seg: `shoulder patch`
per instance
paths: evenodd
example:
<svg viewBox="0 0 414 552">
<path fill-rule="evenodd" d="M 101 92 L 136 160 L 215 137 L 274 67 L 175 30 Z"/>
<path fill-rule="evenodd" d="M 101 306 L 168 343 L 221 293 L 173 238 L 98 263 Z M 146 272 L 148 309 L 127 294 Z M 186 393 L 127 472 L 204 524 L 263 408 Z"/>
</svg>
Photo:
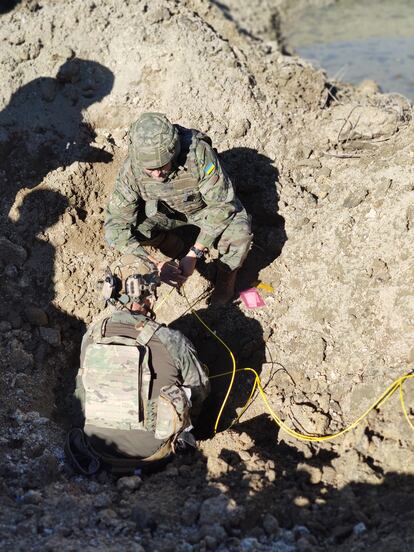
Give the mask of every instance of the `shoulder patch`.
<svg viewBox="0 0 414 552">
<path fill-rule="evenodd" d="M 209 175 L 210 174 L 214 171 L 215 167 L 215 164 L 211 162 L 204 168 L 204 170 L 205 174 Z"/>
</svg>

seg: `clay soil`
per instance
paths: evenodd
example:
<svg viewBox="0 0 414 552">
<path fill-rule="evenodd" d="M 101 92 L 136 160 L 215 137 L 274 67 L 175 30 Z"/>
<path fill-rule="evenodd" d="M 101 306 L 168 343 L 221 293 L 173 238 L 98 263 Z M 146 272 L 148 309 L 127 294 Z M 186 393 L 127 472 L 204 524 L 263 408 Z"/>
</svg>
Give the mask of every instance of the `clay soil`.
<svg viewBox="0 0 414 552">
<path fill-rule="evenodd" d="M 304 434 L 329 435 L 352 423 L 395 379 L 413 370 L 414 288 L 413 258 L 414 216 L 414 127 L 411 104 L 402 96 L 380 94 L 372 82 L 356 87 L 327 80 L 326 74 L 285 50 L 282 21 L 308 2 L 257 1 L 157 0 L 28 0 L 2 3 L 0 17 L 1 288 L 0 319 L 1 336 L 0 543 L 1 550 L 226 551 L 406 551 L 414 549 L 412 433 L 396 395 L 371 413 L 357 428 L 334 440 L 310 443 L 291 437 L 274 423 L 259 395 L 243 414 L 253 381 L 251 373 L 239 373 L 216 434 L 212 428 L 229 382 L 228 376 L 212 380 L 213 391 L 196 429 L 199 447 L 195 455 L 177 457 L 162 473 L 117 479 L 103 472 L 89 479 L 75 475 L 64 461 L 63 444 L 71 419 L 70 399 L 78 366 L 79 346 L 84 329 L 103 308 L 96 284 L 108 264 L 118 256 L 104 243 L 102 226 L 106 204 L 128 145 L 127 129 L 142 111 L 164 111 L 172 121 L 208 132 L 252 219 L 255 242 L 238 280 L 239 291 L 262 281 L 272 287 L 260 291 L 266 307 L 248 311 L 239 300 L 220 312 L 208 307 L 215 252 L 191 279 L 181 295 L 162 286 L 158 319 L 182 330 L 192 339 L 213 375 L 232 369 L 228 352 L 198 321 L 189 304 L 233 350 L 239 368 L 252 367 L 259 372 L 270 406 L 293 429 Z M 408 416 L 414 416 L 413 386 L 409 380 L 404 387 Z"/>
</svg>

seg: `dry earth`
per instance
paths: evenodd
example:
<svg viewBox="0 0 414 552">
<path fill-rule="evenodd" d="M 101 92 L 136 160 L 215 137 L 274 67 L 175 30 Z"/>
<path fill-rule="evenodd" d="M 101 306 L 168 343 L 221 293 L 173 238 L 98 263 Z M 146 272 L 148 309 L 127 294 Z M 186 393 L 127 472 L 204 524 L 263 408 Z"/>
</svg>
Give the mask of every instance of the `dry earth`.
<svg viewBox="0 0 414 552">
<path fill-rule="evenodd" d="M 347 435 L 326 443 L 299 442 L 276 428 L 259 396 L 231 429 L 212 435 L 212 426 L 229 380 L 217 379 L 198 428 L 199 450 L 194 457 L 177 458 L 162 474 L 113 480 L 103 473 L 90 480 L 74 475 L 63 459 L 64 434 L 70 423 L 70 403 L 82 331 L 103 306 L 95 289 L 103 268 L 117 255 L 106 248 L 102 232 L 104 209 L 119 166 L 126 153 L 128 125 L 144 110 L 166 111 L 172 121 L 208 131 L 253 220 L 254 246 L 239 279 L 240 290 L 259 280 L 274 286 L 274 293 L 264 293 L 265 309 L 248 311 L 238 302 L 221 312 L 213 312 L 201 296 L 212 285 L 199 273 L 184 288 L 190 303 L 234 351 L 239 367 L 253 366 L 260 372 L 270 404 L 290 426 L 301 432 L 327 434 L 350 424 L 398 377 L 413 370 L 414 289 L 413 282 L 414 191 L 412 106 L 400 95 L 380 95 L 370 86 L 355 88 L 327 81 L 325 74 L 300 59 L 283 53 L 283 19 L 308 2 L 181 0 L 66 0 L 29 0 L 2 4 L 0 16 L 0 142 L 2 187 L 0 253 L 2 300 L 0 305 L 2 394 L 0 548 L 4 550 L 225 551 L 410 550 L 414 549 L 412 434 L 395 395 Z M 231 369 L 228 353 L 198 323 L 184 298 L 163 288 L 159 319 L 182 328 L 192 339 L 215 374 Z M 224 430 L 246 402 L 253 378 L 240 374 L 219 428 Z M 414 414 L 410 381 L 405 388 L 409 415 Z"/>
</svg>

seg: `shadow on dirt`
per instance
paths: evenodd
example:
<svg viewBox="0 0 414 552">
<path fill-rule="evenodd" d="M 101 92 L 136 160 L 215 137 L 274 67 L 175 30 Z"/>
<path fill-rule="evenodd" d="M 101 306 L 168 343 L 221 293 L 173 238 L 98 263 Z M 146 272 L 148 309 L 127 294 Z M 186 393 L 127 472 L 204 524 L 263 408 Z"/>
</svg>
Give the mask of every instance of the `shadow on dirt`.
<svg viewBox="0 0 414 552">
<path fill-rule="evenodd" d="M 267 157 L 250 148 L 241 147 L 221 152 L 220 157 L 226 170 L 235 186 L 236 192 L 252 219 L 253 243 L 251 250 L 239 274 L 238 289 L 244 289 L 250 286 L 258 280 L 260 270 L 271 264 L 280 254 L 287 239 L 284 219 L 278 212 L 278 204 L 279 198 L 277 190 L 278 170 L 272 165 L 272 161 Z"/>
<path fill-rule="evenodd" d="M 0 15 L 8 12 L 12 10 L 19 4 L 21 0 L 2 0 L 0 3 Z"/>
<path fill-rule="evenodd" d="M 201 361 L 208 365 L 212 388 L 210 396 L 206 401 L 196 427 L 196 434 L 198 439 L 205 439 L 211 437 L 214 432 L 214 426 L 229 385 L 233 368 L 230 354 L 225 347 L 204 328 L 195 314 L 190 313 L 171 323 L 170 327 L 181 330 L 194 344 Z M 258 321 L 248 317 L 234 304 L 225 309 L 218 310 L 213 307 L 199 310 L 196 314 L 224 341 L 234 355 L 237 368 L 249 367 L 253 368 L 260 374 L 262 365 L 265 360 L 265 346 L 262 327 Z M 222 431 L 228 427 L 237 416 L 239 411 L 247 402 L 254 382 L 253 373 L 241 372 L 236 374 L 233 387 L 219 424 L 218 431 Z M 231 374 L 216 377 L 229 372 Z"/>
<path fill-rule="evenodd" d="M 34 377 L 48 382 L 43 391 L 33 396 L 32 392 L 25 393 L 25 402 L 41 412 L 59 417 L 64 410 L 61 382 L 72 368 L 78 366 L 78 350 L 83 324 L 74 317 L 62 312 L 53 305 L 55 294 L 55 247 L 49 242 L 48 229 L 56 223 L 69 206 L 75 207 L 81 219 L 82 205 L 77 205 L 77 190 L 73 189 L 73 197 L 66 198 L 58 192 L 42 188 L 30 191 L 41 183 L 50 171 L 64 167 L 76 161 L 93 162 L 108 162 L 113 158 L 110 154 L 92 145 L 96 134 L 82 116 L 84 110 L 107 95 L 112 89 L 114 77 L 111 71 L 97 62 L 73 58 L 56 67 L 56 77 L 39 77 L 22 86 L 12 95 L 9 103 L 0 113 L 0 155 L 3 161 L 0 173 L 1 190 L 0 227 L 2 238 L 0 246 L 0 261 L 2 296 L 0 319 L 18 330 L 17 339 L 23 339 L 28 331 L 32 337 L 21 346 L 33 359 Z M 19 370 L 18 365 L 11 361 L 11 370 Z M 53 395 L 53 384 L 57 389 Z"/>
<path fill-rule="evenodd" d="M 73 58 L 62 64 L 58 69 L 56 78 L 50 77 L 40 77 L 20 87 L 12 96 L 8 105 L 0 114 L 0 155 L 4 161 L 0 177 L 3 181 L 1 210 L 0 215 L 7 216 L 20 188 L 33 188 L 39 184 L 50 171 L 67 166 L 75 161 L 92 162 L 110 162 L 113 156 L 102 149 L 90 145 L 94 140 L 96 135 L 91 127 L 83 118 L 82 112 L 92 104 L 98 102 L 110 92 L 115 78 L 111 71 L 97 62 Z"/>
<path fill-rule="evenodd" d="M 414 488 L 414 476 L 393 473 L 369 476 L 369 482 L 353 481 L 341 487 L 335 480 L 337 474 L 330 462 L 338 455 L 324 451 L 309 458 L 294 447 L 278 441 L 277 429 L 267 415 L 262 415 L 237 425 L 230 431 L 229 443 L 239 439 L 243 449 L 238 451 L 222 449 L 218 457 L 218 473 L 214 474 L 215 461 L 210 458 L 203 460 L 213 467 L 208 476 L 209 484 L 218 490 L 244 508 L 243 525 L 243 534 L 253 539 L 257 539 L 257 543 L 251 542 L 251 550 L 260 549 L 261 543 L 269 543 L 268 538 L 274 533 L 274 539 L 282 538 L 277 525 L 293 531 L 292 550 L 364 550 L 411 551 L 414 544 L 412 525 L 414 518 L 414 503 L 411 498 Z M 240 528 L 228 526 L 227 530 L 229 537 L 239 535 Z M 269 515 L 277 520 L 276 526 Z M 324 548 L 312 548 L 320 544 Z M 280 544 L 282 550 L 286 549 Z"/>
<path fill-rule="evenodd" d="M 23 350 L 33 358 L 32 370 L 36 373 L 35 378 L 49 382 L 41 392 L 28 392 L 25 396 L 32 408 L 50 414 L 56 398 L 52 394 L 54 382 L 65 374 L 65 367 L 77 361 L 75 352 L 78 347 L 82 324 L 79 320 L 56 308 L 53 304 L 55 296 L 54 284 L 55 280 L 55 247 L 48 241 L 47 230 L 57 222 L 68 206 L 68 200 L 60 193 L 45 189 L 37 189 L 27 194 L 17 209 L 18 217 L 16 222 L 8 221 L 1 243 L 0 254 L 2 301 L 0 308 L 0 320 L 7 322 L 16 330 L 16 339 L 23 338 Z M 17 357 L 17 363 L 11 361 L 9 365 L 12 370 L 21 371 Z M 26 338 L 28 331 L 31 339 Z"/>
</svg>

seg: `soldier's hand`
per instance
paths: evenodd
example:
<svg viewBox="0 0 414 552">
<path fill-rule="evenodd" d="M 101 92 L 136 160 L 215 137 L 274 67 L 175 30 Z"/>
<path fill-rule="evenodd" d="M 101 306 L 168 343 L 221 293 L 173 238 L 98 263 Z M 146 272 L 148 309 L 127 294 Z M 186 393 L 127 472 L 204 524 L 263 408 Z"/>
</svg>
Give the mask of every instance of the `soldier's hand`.
<svg viewBox="0 0 414 552">
<path fill-rule="evenodd" d="M 188 278 L 190 276 L 191 276 L 194 271 L 197 259 L 196 256 L 192 255 L 191 252 L 190 253 L 181 259 L 179 265 L 181 272 L 184 276 Z"/>
<path fill-rule="evenodd" d="M 158 263 L 157 267 L 160 273 L 160 277 L 161 281 L 167 284 L 177 288 L 181 286 L 186 280 L 186 276 L 183 275 L 179 266 L 176 262 L 172 261 L 167 261 L 165 262 Z"/>
</svg>

